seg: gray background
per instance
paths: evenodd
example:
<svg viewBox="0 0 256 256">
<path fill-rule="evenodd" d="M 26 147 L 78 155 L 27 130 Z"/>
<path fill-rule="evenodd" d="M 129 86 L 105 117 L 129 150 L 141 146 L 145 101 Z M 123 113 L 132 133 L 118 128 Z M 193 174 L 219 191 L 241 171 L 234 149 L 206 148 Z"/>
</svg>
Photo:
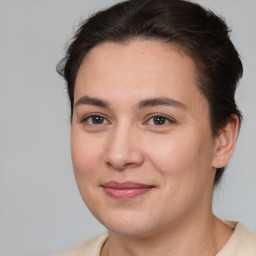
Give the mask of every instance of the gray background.
<svg viewBox="0 0 256 256">
<path fill-rule="evenodd" d="M 50 255 L 71 248 L 104 231 L 103 227 L 92 217 L 80 198 L 73 176 L 69 145 L 70 124 L 69 119 L 69 105 L 63 80 L 55 73 L 55 65 L 64 54 L 65 42 L 70 39 L 81 19 L 96 11 L 118 1 L 94 0 L 0 0 L 0 111 L 1 115 L 0 140 L 0 255 L 11 256 L 37 256 Z M 256 232 L 256 153 L 256 114 L 256 86 L 255 66 L 256 54 L 256 0 L 198 0 L 198 2 L 224 16 L 228 24 L 233 28 L 232 37 L 234 43 L 241 55 L 244 66 L 244 75 L 237 92 L 237 101 L 245 117 L 236 150 L 220 188 L 215 192 L 214 205 L 214 212 L 223 219 L 239 220 L 249 229 Z"/>
</svg>

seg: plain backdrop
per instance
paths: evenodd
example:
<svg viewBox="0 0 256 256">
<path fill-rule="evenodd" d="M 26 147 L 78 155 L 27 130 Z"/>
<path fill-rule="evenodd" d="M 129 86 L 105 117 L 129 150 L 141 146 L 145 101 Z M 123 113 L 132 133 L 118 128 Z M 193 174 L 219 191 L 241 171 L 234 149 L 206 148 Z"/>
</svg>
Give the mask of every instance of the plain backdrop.
<svg viewBox="0 0 256 256">
<path fill-rule="evenodd" d="M 44 256 L 70 249 L 105 230 L 90 214 L 81 199 L 74 179 L 70 154 L 70 136 L 69 105 L 64 82 L 56 73 L 55 68 L 58 61 L 63 57 L 66 43 L 72 36 L 81 20 L 96 11 L 118 1 L 107 0 L 0 0 L 0 148 L 0 255 L 11 256 Z M 216 214 L 223 219 L 239 220 L 251 231 L 256 232 L 256 104 L 256 72 L 255 68 L 256 52 L 256 0 L 198 0 L 198 2 L 223 16 L 232 30 L 231 38 L 241 55 L 244 66 L 244 76 L 241 81 L 236 96 L 238 104 L 245 115 L 236 150 L 221 185 L 215 192 L 213 207 Z"/>
</svg>

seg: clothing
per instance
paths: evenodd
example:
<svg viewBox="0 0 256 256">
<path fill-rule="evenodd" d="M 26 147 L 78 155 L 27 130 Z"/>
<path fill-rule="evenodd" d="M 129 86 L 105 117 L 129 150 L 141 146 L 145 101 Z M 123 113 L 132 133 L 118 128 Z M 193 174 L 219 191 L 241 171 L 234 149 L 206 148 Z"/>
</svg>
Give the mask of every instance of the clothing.
<svg viewBox="0 0 256 256">
<path fill-rule="evenodd" d="M 216 256 L 256 256 L 256 235 L 252 233 L 244 227 L 241 223 L 231 222 L 224 222 L 232 228 L 234 228 L 234 231 L 230 238 L 223 248 L 218 252 Z M 104 243 L 108 237 L 108 233 L 105 233 L 97 237 L 84 243 L 78 247 L 73 250 L 55 255 L 56 256 L 99 256 L 102 247 Z"/>
<path fill-rule="evenodd" d="M 229 222 L 224 222 L 229 226 L 234 229 L 234 231 L 230 238 L 223 248 L 219 251 L 216 256 L 256 256 L 256 235 L 251 232 L 244 227 L 241 223 Z"/>
<path fill-rule="evenodd" d="M 70 251 L 69 251 L 55 255 L 53 256 L 99 256 L 100 254 L 101 249 L 104 243 L 107 239 L 108 237 L 108 233 L 104 233 L 88 241 L 87 241 L 76 248 Z"/>
</svg>

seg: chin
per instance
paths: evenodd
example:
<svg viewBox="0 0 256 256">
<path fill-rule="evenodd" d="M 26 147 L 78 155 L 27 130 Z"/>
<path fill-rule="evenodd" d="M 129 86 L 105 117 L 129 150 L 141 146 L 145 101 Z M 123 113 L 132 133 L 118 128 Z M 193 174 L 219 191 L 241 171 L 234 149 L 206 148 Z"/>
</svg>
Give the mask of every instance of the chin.
<svg viewBox="0 0 256 256">
<path fill-rule="evenodd" d="M 159 223 L 155 223 L 155 225 L 153 219 L 151 219 L 147 218 L 148 214 L 139 214 L 135 212 L 130 212 L 126 211 L 121 212 L 110 215 L 110 216 L 106 214 L 103 216 L 95 216 L 109 231 L 117 234 L 122 236 L 133 237 L 141 237 L 146 236 L 153 232 L 155 226 L 155 227 L 159 227 Z"/>
<path fill-rule="evenodd" d="M 105 225 L 107 229 L 111 232 L 115 233 L 121 236 L 138 238 L 139 237 L 144 237 L 148 235 L 152 232 L 148 226 L 136 225 L 133 223 L 121 223 L 121 225 L 119 221 L 120 226 L 116 223 L 113 225 Z"/>
</svg>

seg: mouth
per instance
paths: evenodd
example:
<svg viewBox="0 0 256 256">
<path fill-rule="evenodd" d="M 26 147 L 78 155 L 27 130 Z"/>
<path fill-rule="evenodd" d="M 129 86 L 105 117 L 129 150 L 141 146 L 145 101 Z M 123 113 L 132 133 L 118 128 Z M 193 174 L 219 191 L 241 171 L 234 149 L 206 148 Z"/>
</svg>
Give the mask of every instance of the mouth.
<svg viewBox="0 0 256 256">
<path fill-rule="evenodd" d="M 153 189 L 155 186 L 144 184 L 132 182 L 128 182 L 120 183 L 115 181 L 111 181 L 103 184 L 102 187 L 103 187 L 106 194 L 111 197 L 117 199 L 125 200 L 126 199 L 130 199 L 146 193 Z"/>
</svg>

